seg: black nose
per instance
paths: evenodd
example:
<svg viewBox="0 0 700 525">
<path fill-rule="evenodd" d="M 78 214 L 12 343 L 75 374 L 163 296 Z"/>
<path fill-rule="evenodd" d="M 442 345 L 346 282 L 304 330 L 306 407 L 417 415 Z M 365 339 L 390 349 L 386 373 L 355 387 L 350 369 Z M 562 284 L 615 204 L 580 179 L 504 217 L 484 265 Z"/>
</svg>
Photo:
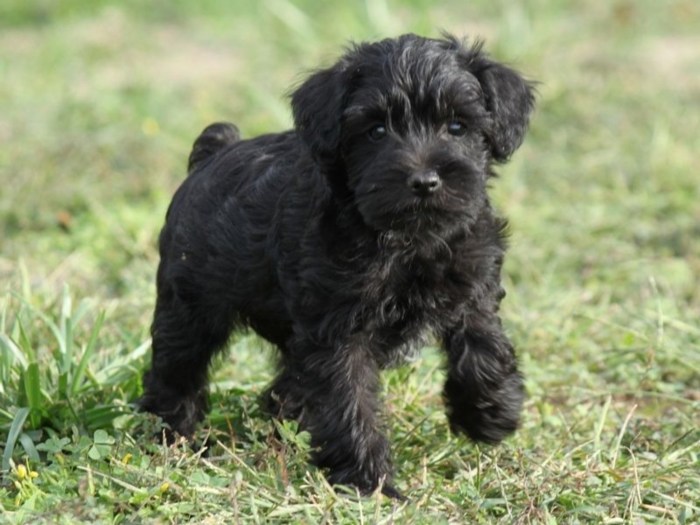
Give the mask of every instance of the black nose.
<svg viewBox="0 0 700 525">
<path fill-rule="evenodd" d="M 409 177 L 407 182 L 408 186 L 414 194 L 423 197 L 436 193 L 440 189 L 442 182 L 439 176 L 436 172 L 431 170 L 432 171 L 425 171 L 414 173 Z"/>
</svg>

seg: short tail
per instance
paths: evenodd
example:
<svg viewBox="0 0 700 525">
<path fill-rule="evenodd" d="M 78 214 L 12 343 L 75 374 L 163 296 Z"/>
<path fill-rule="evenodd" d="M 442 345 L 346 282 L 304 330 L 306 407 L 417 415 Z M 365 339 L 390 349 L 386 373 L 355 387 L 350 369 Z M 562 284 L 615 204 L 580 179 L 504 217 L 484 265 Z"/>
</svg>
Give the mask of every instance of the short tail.
<svg viewBox="0 0 700 525">
<path fill-rule="evenodd" d="M 240 140 L 240 132 L 236 126 L 230 123 L 222 123 L 213 123 L 206 127 L 195 141 L 189 157 L 188 166 L 188 173 L 191 173 L 205 161 L 209 159 L 220 150 Z"/>
</svg>

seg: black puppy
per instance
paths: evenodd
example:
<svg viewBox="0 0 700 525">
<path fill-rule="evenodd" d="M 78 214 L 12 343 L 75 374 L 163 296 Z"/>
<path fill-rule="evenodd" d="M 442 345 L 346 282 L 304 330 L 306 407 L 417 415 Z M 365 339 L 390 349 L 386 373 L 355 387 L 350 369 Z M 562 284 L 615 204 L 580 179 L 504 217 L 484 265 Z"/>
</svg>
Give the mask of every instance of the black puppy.
<svg viewBox="0 0 700 525">
<path fill-rule="evenodd" d="M 493 163 L 505 161 L 521 143 L 533 105 L 533 88 L 516 72 L 487 58 L 479 44 L 468 48 L 455 38 L 431 39 L 408 35 L 354 46 L 332 67 L 316 72 L 291 95 L 295 130 L 241 141 L 235 125 L 215 123 L 198 136 L 189 160 L 189 175 L 173 198 L 160 239 L 161 260 L 157 277 L 158 296 L 152 329 L 153 345 L 152 369 L 144 376 L 143 408 L 161 416 L 174 432 L 190 437 L 207 410 L 207 368 L 214 353 L 225 345 L 233 329 L 248 326 L 281 350 L 281 368 L 265 397 L 268 410 L 278 417 L 296 418 L 312 437 L 313 459 L 333 483 L 351 484 L 367 494 L 383 483 L 385 494 L 394 495 L 389 446 L 381 430 L 379 369 L 399 361 L 428 331 L 437 335 L 445 348 L 448 371 L 444 394 L 451 427 L 479 441 L 498 442 L 517 428 L 524 392 L 513 349 L 503 330 L 497 313 L 504 292 L 500 285 L 506 222 L 495 216 L 486 193 Z"/>
</svg>

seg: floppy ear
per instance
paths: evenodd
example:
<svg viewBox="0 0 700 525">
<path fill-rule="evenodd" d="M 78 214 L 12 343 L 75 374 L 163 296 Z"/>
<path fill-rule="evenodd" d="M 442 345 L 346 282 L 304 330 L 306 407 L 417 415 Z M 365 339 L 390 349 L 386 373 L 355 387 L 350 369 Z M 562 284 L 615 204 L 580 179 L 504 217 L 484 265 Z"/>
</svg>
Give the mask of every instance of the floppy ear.
<svg viewBox="0 0 700 525">
<path fill-rule="evenodd" d="M 291 103 L 295 127 L 302 140 L 307 146 L 316 160 L 325 163 L 332 163 L 337 159 L 341 133 L 341 117 L 348 97 L 349 91 L 346 70 L 346 62 L 342 61 L 330 68 L 318 71 L 313 74 L 292 94 Z"/>
<path fill-rule="evenodd" d="M 487 109 L 491 115 L 492 123 L 491 128 L 487 130 L 486 137 L 490 145 L 493 158 L 498 161 L 506 161 L 509 157 L 521 144 L 528 126 L 530 115 L 534 107 L 534 86 L 515 71 L 503 65 L 481 57 L 471 64 L 469 69 L 476 77 L 480 83 L 484 94 Z"/>
</svg>

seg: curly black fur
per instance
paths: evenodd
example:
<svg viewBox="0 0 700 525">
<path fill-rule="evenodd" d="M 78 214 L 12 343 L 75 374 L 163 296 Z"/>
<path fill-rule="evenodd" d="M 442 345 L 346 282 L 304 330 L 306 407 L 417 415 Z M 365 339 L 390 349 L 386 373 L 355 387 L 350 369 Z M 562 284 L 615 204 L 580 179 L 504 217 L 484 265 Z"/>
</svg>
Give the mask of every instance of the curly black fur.
<svg viewBox="0 0 700 525">
<path fill-rule="evenodd" d="M 213 124 L 198 137 L 190 157 L 189 175 L 173 198 L 160 239 L 161 260 L 157 276 L 158 296 L 152 328 L 153 345 L 152 368 L 145 376 L 142 408 L 161 416 L 173 431 L 190 438 L 207 411 L 207 369 L 213 355 L 225 345 L 233 329 L 249 326 L 280 349 L 282 367 L 266 395 L 267 409 L 278 417 L 296 418 L 311 433 L 315 464 L 327 470 L 331 483 L 351 484 L 368 493 L 384 483 L 385 493 L 394 495 L 389 447 L 380 427 L 379 369 L 396 362 L 429 331 L 439 336 L 446 350 L 448 373 L 444 396 L 452 428 L 480 441 L 498 442 L 517 428 L 524 392 L 513 349 L 503 330 L 497 311 L 504 292 L 500 285 L 506 222 L 494 215 L 486 193 L 494 162 L 505 161 L 522 141 L 533 105 L 533 87 L 513 70 L 486 57 L 479 45 L 468 47 L 454 38 L 434 39 L 408 35 L 354 46 L 332 67 L 316 72 L 292 94 L 295 129 L 242 141 L 231 124 Z"/>
</svg>

